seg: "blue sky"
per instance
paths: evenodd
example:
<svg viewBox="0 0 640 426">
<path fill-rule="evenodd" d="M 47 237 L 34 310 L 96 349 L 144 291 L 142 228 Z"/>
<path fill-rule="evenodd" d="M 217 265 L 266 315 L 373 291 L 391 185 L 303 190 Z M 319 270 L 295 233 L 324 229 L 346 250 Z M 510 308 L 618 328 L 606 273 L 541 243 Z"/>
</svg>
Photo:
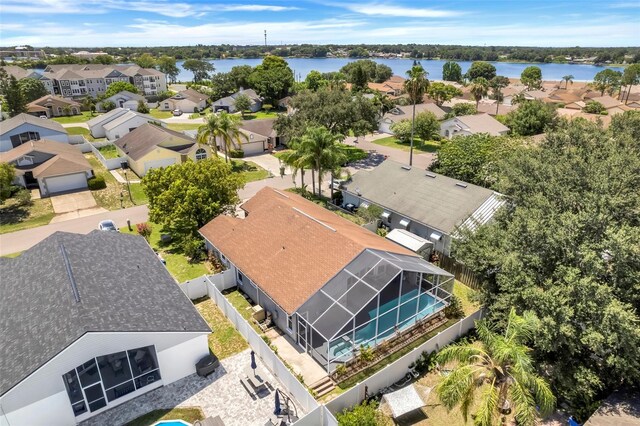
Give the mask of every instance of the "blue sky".
<svg viewBox="0 0 640 426">
<path fill-rule="evenodd" d="M 269 44 L 388 43 L 547 46 L 638 46 L 640 42 L 640 0 L 579 1 L 543 0 L 406 1 L 290 0 L 205 1 L 201 0 L 1 0 L 0 5 L 0 44 L 4 46 L 27 44 L 36 46 L 75 47 L 191 45 L 198 44 L 260 44 L 264 42 L 263 31 L 267 29 Z"/>
</svg>

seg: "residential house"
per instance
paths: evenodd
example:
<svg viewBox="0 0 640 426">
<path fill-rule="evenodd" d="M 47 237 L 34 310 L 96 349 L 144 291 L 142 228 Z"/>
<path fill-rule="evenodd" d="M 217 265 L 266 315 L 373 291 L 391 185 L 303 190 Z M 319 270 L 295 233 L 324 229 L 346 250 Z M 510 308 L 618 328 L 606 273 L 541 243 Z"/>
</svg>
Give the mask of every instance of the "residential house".
<svg viewBox="0 0 640 426">
<path fill-rule="evenodd" d="M 391 229 L 404 229 L 433 243 L 433 249 L 448 255 L 451 249 L 451 241 L 455 237 L 457 227 L 474 230 L 479 225 L 488 222 L 504 203 L 501 195 L 491 190 L 417 168 L 387 160 L 371 171 L 361 171 L 353 175 L 352 180 L 346 184 L 342 192 L 345 205 L 349 203 L 362 209 L 375 204 L 383 209 L 381 220 L 384 225 Z"/>
<path fill-rule="evenodd" d="M 192 89 L 188 89 L 179 92 L 171 97 L 159 102 L 158 110 L 168 111 L 179 110 L 183 112 L 191 113 L 201 111 L 207 107 L 208 96 Z"/>
<path fill-rule="evenodd" d="M 414 253 L 359 226 L 312 202 L 292 193 L 284 193 L 267 186 L 241 206 L 247 216 L 243 219 L 220 215 L 199 230 L 209 248 L 235 275 L 238 288 L 267 312 L 277 327 L 294 340 L 300 351 L 306 352 L 329 372 L 354 357 L 360 347 L 374 347 L 393 337 L 410 330 L 417 324 L 440 316 L 449 302 L 453 280 L 449 273 L 429 263 Z"/>
<path fill-rule="evenodd" d="M 148 243 L 140 236 L 95 230 L 87 235 L 59 232 L 53 234 L 15 258 L 0 258 L 3 293 L 0 303 L 0 400 L 0 425 L 74 425 L 141 395 L 195 373 L 195 363 L 209 352 L 207 337 L 211 330 L 190 301 L 182 292 Z"/>
<path fill-rule="evenodd" d="M 0 122 L 0 152 L 8 151 L 25 143 L 32 140 L 46 139 L 65 143 L 69 143 L 69 137 L 67 132 L 62 125 L 54 121 L 38 118 L 26 113 L 21 113 L 9 119 Z"/>
<path fill-rule="evenodd" d="M 48 92 L 53 95 L 54 93 L 53 86 L 53 82 L 49 79 L 34 71 L 25 69 L 21 67 L 13 65 L 9 65 L 0 67 L 6 71 L 9 76 L 12 76 L 18 80 L 26 78 L 30 78 L 40 80 L 43 84 Z"/>
<path fill-rule="evenodd" d="M 638 411 L 640 407 L 640 393 L 629 389 L 620 389 L 611 394 L 602 402 L 600 406 L 589 418 L 584 424 L 584 426 L 640 426 L 640 414 Z"/>
<path fill-rule="evenodd" d="M 240 129 L 247 137 L 247 139 L 243 139 L 241 148 L 246 156 L 250 155 L 261 154 L 266 151 L 270 151 L 279 146 L 282 145 L 282 138 L 278 136 L 273 126 L 275 122 L 275 119 L 263 119 L 259 120 L 247 120 L 242 122 Z"/>
<path fill-rule="evenodd" d="M 212 108 L 214 112 L 222 110 L 232 113 L 237 112 L 235 105 L 235 100 L 239 95 L 243 94 L 247 96 L 251 100 L 251 105 L 249 109 L 251 112 L 255 112 L 259 111 L 262 107 L 262 100 L 253 89 L 242 89 L 235 93 L 230 96 L 219 99 L 212 103 Z"/>
<path fill-rule="evenodd" d="M 84 189 L 88 188 L 87 179 L 93 176 L 93 170 L 86 158 L 78 148 L 68 144 L 44 139 L 39 139 L 24 143 L 8 151 L 0 153 L 0 162 L 13 164 L 15 168 L 14 184 L 28 188 L 38 188 L 42 197 L 53 195 L 57 193 Z"/>
<path fill-rule="evenodd" d="M 37 117 L 44 117 L 48 118 L 73 115 L 77 115 L 81 113 L 81 105 L 77 102 L 72 100 L 49 94 L 42 97 L 27 104 L 27 111 L 28 113 Z"/>
<path fill-rule="evenodd" d="M 146 104 L 144 96 L 126 91 L 121 91 L 116 94 L 101 101 L 96 104 L 96 110 L 101 112 L 105 112 L 106 110 L 103 105 L 106 102 L 112 102 L 116 108 L 121 108 L 133 110 L 137 110 L 140 100 Z"/>
<path fill-rule="evenodd" d="M 404 91 L 404 78 L 399 77 L 403 81 L 395 81 L 390 79 L 382 83 L 369 82 L 367 87 L 371 90 L 376 91 L 393 99 L 399 97 Z M 398 77 L 397 75 L 393 77 Z"/>
<path fill-rule="evenodd" d="M 150 116 L 126 109 L 122 108 L 115 108 L 115 109 L 87 121 L 87 124 L 91 133 L 94 138 L 100 138 L 105 137 L 110 140 L 116 140 L 138 127 L 146 123 L 153 123 L 163 127 L 167 125 Z"/>
<path fill-rule="evenodd" d="M 486 133 L 495 136 L 506 135 L 510 129 L 498 121 L 494 118 L 487 114 L 477 114 L 475 115 L 469 115 L 454 117 L 442 122 L 440 128 L 440 136 L 451 139 L 456 136 L 466 136 L 481 133 Z"/>
<path fill-rule="evenodd" d="M 378 124 L 379 126 L 378 131 L 382 133 L 393 134 L 391 127 L 394 124 L 402 120 L 407 119 L 411 120 L 413 115 L 413 105 L 408 105 L 404 106 L 397 106 L 389 111 L 380 119 Z M 432 112 L 436 117 L 439 120 L 443 119 L 446 114 L 444 110 L 443 110 L 434 103 L 415 104 L 415 111 L 416 115 L 422 112 Z"/>
<path fill-rule="evenodd" d="M 484 100 L 479 102 L 476 109 L 478 113 L 483 114 L 488 114 L 492 116 L 499 115 L 505 115 L 512 111 L 516 110 L 518 107 L 518 105 L 512 105 L 501 103 L 497 105 L 497 102 L 494 100 Z"/>
<path fill-rule="evenodd" d="M 151 124 L 145 123 L 114 142 L 120 156 L 126 157 L 130 168 L 140 177 L 144 176 L 150 169 L 169 166 L 175 164 L 179 164 L 189 160 L 198 161 L 211 157 L 210 148 L 206 145 L 200 145 L 193 139 L 182 133 Z"/>
</svg>

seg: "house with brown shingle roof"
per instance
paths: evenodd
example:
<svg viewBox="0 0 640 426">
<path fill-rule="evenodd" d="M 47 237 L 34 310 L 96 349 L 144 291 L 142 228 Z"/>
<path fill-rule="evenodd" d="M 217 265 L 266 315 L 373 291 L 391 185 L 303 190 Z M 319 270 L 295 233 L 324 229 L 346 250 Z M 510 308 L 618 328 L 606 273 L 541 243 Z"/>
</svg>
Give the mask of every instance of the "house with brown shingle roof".
<svg viewBox="0 0 640 426">
<path fill-rule="evenodd" d="M 87 188 L 87 179 L 93 176 L 92 167 L 79 149 L 69 144 L 44 139 L 27 141 L 9 151 L 0 153 L 0 162 L 13 164 L 15 168 L 15 175 L 14 184 L 28 188 L 39 188 L 41 196 L 49 196 L 56 193 Z"/>
<path fill-rule="evenodd" d="M 448 305 L 453 281 L 451 274 L 427 262 L 413 252 L 373 233 L 298 195 L 266 187 L 241 206 L 247 216 L 243 219 L 220 215 L 199 230 L 208 248 L 233 272 L 239 290 L 269 313 L 274 323 L 329 372 L 354 357 L 357 349 L 363 346 L 374 347 L 386 340 L 415 328 L 419 324 L 442 315 L 442 310 Z"/>
<path fill-rule="evenodd" d="M 405 119 L 412 119 L 413 109 L 413 105 L 407 105 L 405 106 L 396 106 L 385 114 L 378 122 L 378 131 L 383 133 L 394 134 L 390 127 L 394 124 Z M 438 120 L 443 119 L 446 114 L 445 111 L 434 103 L 422 103 L 415 105 L 415 111 L 416 115 L 423 112 L 430 112 L 434 114 Z"/>
<path fill-rule="evenodd" d="M 455 136 L 466 136 L 481 133 L 486 133 L 493 136 L 497 136 L 506 135 L 510 129 L 498 121 L 494 118 L 487 114 L 478 114 L 474 115 L 469 115 L 454 117 L 441 123 L 440 132 L 441 136 L 449 139 Z"/>
<path fill-rule="evenodd" d="M 39 117 L 44 117 L 48 118 L 80 114 L 81 106 L 78 102 L 55 95 L 46 95 L 27 104 L 27 112 L 32 115 Z"/>
<path fill-rule="evenodd" d="M 200 111 L 206 108 L 209 96 L 192 89 L 187 89 L 177 93 L 173 96 L 160 102 L 159 101 L 158 110 L 169 111 L 179 110 L 183 112 L 190 113 Z"/>
</svg>

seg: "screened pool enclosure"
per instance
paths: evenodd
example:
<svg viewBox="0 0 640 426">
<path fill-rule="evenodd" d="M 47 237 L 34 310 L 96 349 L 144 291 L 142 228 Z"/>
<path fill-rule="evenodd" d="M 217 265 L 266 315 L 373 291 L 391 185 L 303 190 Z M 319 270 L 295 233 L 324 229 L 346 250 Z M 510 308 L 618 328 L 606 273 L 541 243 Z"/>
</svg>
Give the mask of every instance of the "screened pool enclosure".
<svg viewBox="0 0 640 426">
<path fill-rule="evenodd" d="M 329 372 L 353 357 L 361 346 L 373 347 L 439 312 L 448 304 L 453 285 L 453 275 L 418 257 L 366 249 L 305 302 L 297 311 L 297 341 Z"/>
</svg>

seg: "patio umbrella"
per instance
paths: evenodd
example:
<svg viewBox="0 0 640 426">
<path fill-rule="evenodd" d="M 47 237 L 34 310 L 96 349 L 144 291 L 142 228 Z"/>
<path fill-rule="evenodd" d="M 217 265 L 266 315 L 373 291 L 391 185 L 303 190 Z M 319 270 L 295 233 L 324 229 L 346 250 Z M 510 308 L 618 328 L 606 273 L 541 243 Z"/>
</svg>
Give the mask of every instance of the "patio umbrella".
<svg viewBox="0 0 640 426">
<path fill-rule="evenodd" d="M 254 377 L 255 375 L 255 371 L 257 367 L 257 365 L 255 359 L 255 353 L 252 349 L 251 354 L 251 367 L 254 373 Z"/>
<path fill-rule="evenodd" d="M 280 391 L 276 390 L 275 395 L 275 406 L 274 415 L 280 415 L 282 410 L 281 408 L 280 401 L 279 392 Z"/>
</svg>

